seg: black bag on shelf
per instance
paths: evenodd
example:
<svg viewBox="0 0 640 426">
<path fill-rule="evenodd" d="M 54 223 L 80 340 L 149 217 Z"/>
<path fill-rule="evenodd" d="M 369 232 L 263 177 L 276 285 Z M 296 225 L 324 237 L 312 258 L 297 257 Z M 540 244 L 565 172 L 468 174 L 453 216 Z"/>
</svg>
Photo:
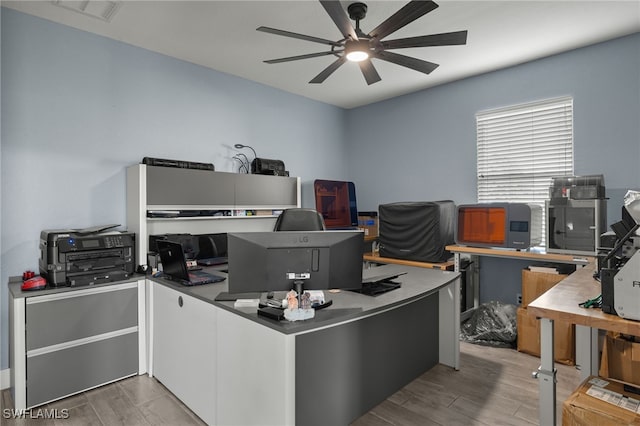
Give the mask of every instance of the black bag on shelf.
<svg viewBox="0 0 640 426">
<path fill-rule="evenodd" d="M 444 247 L 454 243 L 455 204 L 450 200 L 428 202 L 401 202 L 379 205 L 379 228 L 380 256 L 385 257 L 426 262 L 442 262 L 447 260 L 451 255 Z"/>
</svg>

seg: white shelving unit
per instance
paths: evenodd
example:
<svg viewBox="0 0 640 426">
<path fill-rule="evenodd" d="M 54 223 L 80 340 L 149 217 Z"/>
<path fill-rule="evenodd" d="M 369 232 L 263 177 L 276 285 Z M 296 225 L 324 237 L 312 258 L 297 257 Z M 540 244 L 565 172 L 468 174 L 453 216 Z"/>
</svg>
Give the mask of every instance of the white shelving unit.
<svg viewBox="0 0 640 426">
<path fill-rule="evenodd" d="M 127 168 L 127 229 L 136 233 L 136 254 L 137 264 L 147 264 L 149 235 L 172 233 L 187 233 L 196 234 L 249 231 L 269 231 L 273 229 L 278 212 L 288 208 L 300 207 L 300 178 L 294 177 L 256 175 L 178 168 L 152 166 L 138 164 Z"/>
</svg>

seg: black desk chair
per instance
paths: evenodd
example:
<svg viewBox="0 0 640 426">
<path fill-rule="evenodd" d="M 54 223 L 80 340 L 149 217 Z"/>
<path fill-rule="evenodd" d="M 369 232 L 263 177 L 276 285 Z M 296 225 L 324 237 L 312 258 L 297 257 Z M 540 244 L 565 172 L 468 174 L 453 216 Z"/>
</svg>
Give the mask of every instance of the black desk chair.
<svg viewBox="0 0 640 426">
<path fill-rule="evenodd" d="M 312 209 L 298 208 L 291 208 L 283 211 L 278 218 L 273 231 L 324 231 L 326 228 L 321 214 L 317 211 Z"/>
</svg>

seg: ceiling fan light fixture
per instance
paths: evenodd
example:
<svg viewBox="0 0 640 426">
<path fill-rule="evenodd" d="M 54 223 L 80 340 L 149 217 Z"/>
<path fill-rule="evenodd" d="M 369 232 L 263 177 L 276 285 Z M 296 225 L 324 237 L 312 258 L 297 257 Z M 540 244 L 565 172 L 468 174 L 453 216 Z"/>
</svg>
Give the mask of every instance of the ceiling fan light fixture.
<svg viewBox="0 0 640 426">
<path fill-rule="evenodd" d="M 358 62 L 365 60 L 369 58 L 369 42 L 370 41 L 366 40 L 349 41 L 345 46 L 345 51 L 346 57 L 349 61 Z"/>
<path fill-rule="evenodd" d="M 331 49 L 326 51 L 263 61 L 270 64 L 334 55 L 336 59 L 308 82 L 312 84 L 318 84 L 323 82 L 347 61 L 357 62 L 367 84 L 370 85 L 382 80 L 370 58 L 402 66 L 429 75 L 439 64 L 393 52 L 390 50 L 436 46 L 448 46 L 466 44 L 467 30 L 461 31 L 402 38 L 390 40 L 383 40 L 388 36 L 437 8 L 438 4 L 430 0 L 421 1 L 411 0 L 368 33 L 364 33 L 360 28 L 360 21 L 365 18 L 367 10 L 366 4 L 358 2 L 350 4 L 347 9 L 348 15 L 343 8 L 342 1 L 319 1 L 344 38 L 336 41 L 262 26 L 256 30 L 283 36 L 328 45 Z M 356 21 L 354 27 L 350 20 Z"/>
<path fill-rule="evenodd" d="M 368 58 L 369 56 L 370 55 L 366 52 L 362 51 L 354 51 L 347 53 L 347 55 L 346 56 L 348 60 L 355 62 L 359 62 L 364 60 Z"/>
</svg>

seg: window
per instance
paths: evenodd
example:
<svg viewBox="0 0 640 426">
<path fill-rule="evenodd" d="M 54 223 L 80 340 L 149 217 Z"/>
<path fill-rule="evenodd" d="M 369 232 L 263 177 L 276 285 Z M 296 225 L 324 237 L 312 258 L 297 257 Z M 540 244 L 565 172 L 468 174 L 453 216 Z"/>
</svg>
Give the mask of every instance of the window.
<svg viewBox="0 0 640 426">
<path fill-rule="evenodd" d="M 549 190 L 552 176 L 573 176 L 573 100 L 569 97 L 568 97 L 480 112 L 476 115 L 477 129 L 477 142 L 478 202 L 518 202 L 539 204 L 544 209 L 545 200 L 549 199 Z M 546 215 L 543 214 L 542 233 L 544 246 Z"/>
</svg>

